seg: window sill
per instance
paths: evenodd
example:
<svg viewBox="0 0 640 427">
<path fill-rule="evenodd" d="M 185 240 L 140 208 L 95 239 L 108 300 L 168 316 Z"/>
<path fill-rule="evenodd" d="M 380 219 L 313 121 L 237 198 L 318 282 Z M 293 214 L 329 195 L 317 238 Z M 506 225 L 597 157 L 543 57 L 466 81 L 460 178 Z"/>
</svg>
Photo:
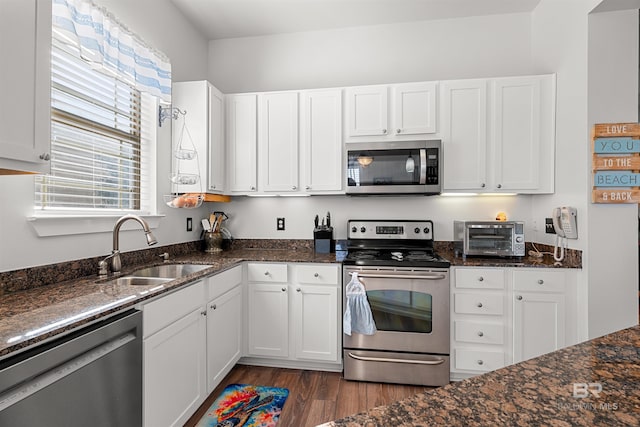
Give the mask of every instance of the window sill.
<svg viewBox="0 0 640 427">
<path fill-rule="evenodd" d="M 108 232 L 112 232 L 116 222 L 123 214 L 116 215 L 67 215 L 63 216 L 47 215 L 35 215 L 27 218 L 39 237 L 47 237 Z M 160 220 L 166 215 L 149 215 L 139 214 L 149 225 L 153 229 L 158 228 Z M 122 226 L 122 230 L 130 230 L 140 228 L 140 224 L 134 221 L 127 221 Z"/>
</svg>

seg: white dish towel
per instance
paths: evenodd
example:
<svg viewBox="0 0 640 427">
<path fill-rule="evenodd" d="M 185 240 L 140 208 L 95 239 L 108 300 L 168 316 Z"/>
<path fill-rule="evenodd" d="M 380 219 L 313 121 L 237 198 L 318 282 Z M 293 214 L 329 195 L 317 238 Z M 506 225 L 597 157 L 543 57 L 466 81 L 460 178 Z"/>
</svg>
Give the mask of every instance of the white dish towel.
<svg viewBox="0 0 640 427">
<path fill-rule="evenodd" d="M 350 336 L 352 332 L 359 333 L 366 335 L 373 335 L 377 331 L 369 303 L 366 295 L 366 291 L 363 283 L 358 278 L 358 274 L 354 272 L 350 281 L 347 285 L 345 290 L 346 296 L 346 304 L 343 321 L 343 327 L 344 333 Z"/>
</svg>

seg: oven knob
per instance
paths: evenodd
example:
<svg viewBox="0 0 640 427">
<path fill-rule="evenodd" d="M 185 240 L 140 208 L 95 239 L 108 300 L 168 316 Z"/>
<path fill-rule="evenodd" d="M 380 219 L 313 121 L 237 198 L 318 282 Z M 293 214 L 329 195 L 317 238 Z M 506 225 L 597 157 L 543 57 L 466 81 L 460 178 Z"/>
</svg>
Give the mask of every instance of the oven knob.
<svg viewBox="0 0 640 427">
<path fill-rule="evenodd" d="M 354 226 L 351 228 L 351 232 L 355 233 L 356 231 L 357 233 L 357 227 Z"/>
<path fill-rule="evenodd" d="M 427 234 L 430 232 L 430 229 L 427 227 L 425 227 L 423 231 L 426 235 Z"/>
<path fill-rule="evenodd" d="M 516 236 L 516 242 L 518 243 L 522 243 L 524 239 L 523 238 L 522 236 L 518 236 L 517 238 Z"/>
<path fill-rule="evenodd" d="M 366 227 L 362 226 L 360 229 L 360 230 L 362 233 L 366 232 Z"/>
<path fill-rule="evenodd" d="M 414 233 L 416 234 L 419 234 L 420 233 L 420 229 L 421 228 L 417 227 L 414 229 Z"/>
</svg>

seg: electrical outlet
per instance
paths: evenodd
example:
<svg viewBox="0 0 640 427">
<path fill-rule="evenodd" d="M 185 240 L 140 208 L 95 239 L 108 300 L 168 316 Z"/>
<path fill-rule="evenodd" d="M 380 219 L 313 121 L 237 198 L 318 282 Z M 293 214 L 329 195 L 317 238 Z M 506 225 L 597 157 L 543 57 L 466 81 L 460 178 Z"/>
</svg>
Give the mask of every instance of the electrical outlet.
<svg viewBox="0 0 640 427">
<path fill-rule="evenodd" d="M 548 234 L 556 234 L 555 231 L 552 218 L 545 218 L 545 233 Z"/>
<path fill-rule="evenodd" d="M 277 231 L 284 231 L 285 229 L 285 218 L 277 218 Z"/>
<path fill-rule="evenodd" d="M 186 219 L 186 231 L 190 232 L 191 231 L 193 230 L 193 225 L 191 216 Z"/>
</svg>

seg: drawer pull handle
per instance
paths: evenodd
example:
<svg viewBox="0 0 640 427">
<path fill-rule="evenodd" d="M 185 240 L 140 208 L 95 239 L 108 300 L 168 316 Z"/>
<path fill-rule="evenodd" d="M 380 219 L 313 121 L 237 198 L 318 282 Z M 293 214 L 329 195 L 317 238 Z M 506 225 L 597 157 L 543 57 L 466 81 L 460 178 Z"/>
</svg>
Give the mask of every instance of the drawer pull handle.
<svg viewBox="0 0 640 427">
<path fill-rule="evenodd" d="M 269 271 L 265 271 L 264 274 L 265 276 L 269 276 L 270 275 Z"/>
<path fill-rule="evenodd" d="M 485 334 L 481 331 L 479 331 L 477 335 L 480 337 L 483 337 L 484 335 Z"/>
<path fill-rule="evenodd" d="M 544 284 L 544 280 L 540 279 L 538 280 L 538 284 L 540 284 L 540 285 Z"/>
<path fill-rule="evenodd" d="M 314 275 L 315 278 L 318 278 L 319 276 L 318 272 L 317 274 L 316 272 Z"/>
<path fill-rule="evenodd" d="M 480 302 L 478 302 L 477 305 L 478 308 L 482 308 L 483 306 L 484 305 Z"/>
<path fill-rule="evenodd" d="M 477 364 L 479 365 L 483 365 L 484 361 L 483 363 L 483 360 L 477 360 Z"/>
<path fill-rule="evenodd" d="M 519 294 L 516 298 L 518 299 L 516 300 L 521 300 L 524 298 L 520 295 Z"/>
<path fill-rule="evenodd" d="M 484 281 L 483 275 L 482 277 L 481 275 L 478 279 L 479 283 L 480 282 Z"/>
<path fill-rule="evenodd" d="M 444 359 L 436 358 L 433 360 L 416 360 L 406 359 L 386 358 L 370 357 L 360 356 L 349 352 L 348 356 L 354 359 L 362 361 L 384 362 L 399 363 L 413 364 L 432 365 L 438 365 L 444 363 L 445 361 Z"/>
</svg>

